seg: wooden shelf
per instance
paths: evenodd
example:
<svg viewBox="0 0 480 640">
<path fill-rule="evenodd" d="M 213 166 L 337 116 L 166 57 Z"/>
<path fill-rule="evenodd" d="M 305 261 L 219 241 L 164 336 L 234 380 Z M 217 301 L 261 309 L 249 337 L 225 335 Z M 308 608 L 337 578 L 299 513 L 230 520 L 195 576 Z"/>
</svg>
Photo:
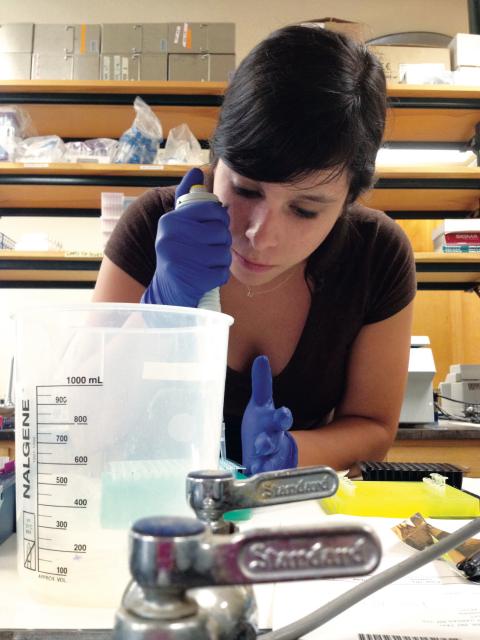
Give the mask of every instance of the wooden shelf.
<svg viewBox="0 0 480 640">
<path fill-rule="evenodd" d="M 35 286 L 46 284 L 52 286 L 59 286 L 72 283 L 83 283 L 86 287 L 94 285 L 102 258 L 101 254 L 82 254 L 58 252 L 22 252 L 2 250 L 0 254 L 0 287 L 18 286 L 19 284 Z M 415 253 L 418 282 L 426 288 L 472 289 L 480 284 L 480 255 L 429 253 Z"/>
<path fill-rule="evenodd" d="M 102 192 L 122 192 L 127 196 L 139 196 L 148 188 L 177 184 L 190 167 L 173 165 L 153 165 L 74 163 L 55 163 L 39 165 L 16 163 L 0 163 L 0 215 L 28 215 L 31 210 L 34 215 L 78 215 L 87 216 L 100 214 L 100 201 Z"/>
<path fill-rule="evenodd" d="M 71 176 L 106 176 L 110 175 L 122 177 L 127 176 L 160 176 L 170 178 L 184 175 L 190 167 L 185 165 L 160 165 L 150 164 L 146 165 L 128 164 L 77 163 L 6 163 L 4 162 L 0 164 L 0 175 L 23 175 L 27 176 L 42 175 L 54 176 L 58 175 Z"/>
<path fill-rule="evenodd" d="M 459 211 L 466 213 L 475 211 L 479 208 L 480 192 L 480 167 L 467 167 L 456 165 L 383 167 L 377 171 L 377 181 L 373 190 L 364 195 L 361 199 L 364 204 L 373 208 L 388 212 L 414 211 L 418 212 L 418 218 L 422 218 L 422 212 L 439 212 L 438 217 L 444 217 L 447 212 Z M 426 214 L 426 218 L 433 217 Z"/>
<path fill-rule="evenodd" d="M 95 81 L 83 80 L 0 80 L 0 92 L 11 94 L 123 94 L 133 94 L 137 95 L 144 94 L 181 95 L 189 96 L 193 95 L 216 96 L 222 96 L 227 86 L 227 82 L 163 81 L 113 81 L 101 80 Z"/>
<path fill-rule="evenodd" d="M 100 94 L 111 94 L 115 93 L 124 94 L 141 93 L 158 94 L 211 95 L 222 96 L 227 86 L 227 82 L 163 81 L 111 81 L 101 80 L 95 81 L 83 80 L 0 80 L 0 92 L 11 94 L 73 94 Z M 440 85 L 411 85 L 387 82 L 387 92 L 389 98 L 403 99 L 434 99 L 450 103 L 456 100 L 480 100 L 480 89 L 472 86 Z"/>
<path fill-rule="evenodd" d="M 77 286 L 79 288 L 89 288 L 94 286 L 103 255 L 86 255 L 70 253 L 48 251 L 28 252 L 5 250 L 0 250 L 0 287 L 14 288 L 27 286 L 52 287 L 56 288 Z"/>
<path fill-rule="evenodd" d="M 417 280 L 419 289 L 427 289 L 432 290 L 436 289 L 467 290 L 476 289 L 480 284 L 480 254 L 445 254 L 433 252 L 416 252 L 415 257 L 417 276 Z"/>
<path fill-rule="evenodd" d="M 460 144 L 468 142 L 473 138 L 476 126 L 480 121 L 480 89 L 476 87 L 465 87 L 445 85 L 434 85 L 422 86 L 395 84 L 388 84 L 389 107 L 384 141 L 399 142 L 443 142 Z"/>
<path fill-rule="evenodd" d="M 57 135 L 64 139 L 81 139 L 103 137 L 117 138 L 130 127 L 134 117 L 133 103 L 136 96 L 142 96 L 161 121 L 165 138 L 172 127 L 186 122 L 196 137 L 203 142 L 209 139 L 216 124 L 226 84 L 221 82 L 177 82 L 57 81 L 1 81 L 0 86 L 0 103 L 20 105 L 30 116 L 38 135 Z"/>
<path fill-rule="evenodd" d="M 198 139 L 205 141 L 209 139 L 215 126 L 226 85 L 222 82 L 193 82 L 47 81 L 0 81 L 0 103 L 20 104 L 30 115 L 39 135 L 55 134 L 67 139 L 106 137 L 118 138 L 131 124 L 133 117 L 133 99 L 138 95 L 143 97 L 161 120 L 165 136 L 172 127 L 186 121 Z M 422 86 L 389 84 L 387 89 L 389 100 L 385 142 L 431 142 L 466 143 L 473 137 L 476 125 L 480 120 L 480 89 L 473 87 L 462 87 L 443 85 Z"/>
<path fill-rule="evenodd" d="M 190 167 L 164 165 L 74 164 L 49 164 L 39 165 L 15 163 L 0 163 L 0 215 L 26 215 L 31 208 L 35 214 L 56 215 L 99 215 L 100 195 L 102 191 L 121 191 L 128 196 L 138 196 L 150 187 L 176 184 Z M 446 166 L 418 166 L 382 168 L 378 170 L 376 187 L 361 199 L 368 206 L 391 213 L 398 212 L 417 212 L 416 217 L 445 217 L 449 211 L 467 214 L 478 209 L 480 196 L 480 167 Z M 433 215 L 424 215 L 428 211 Z"/>
<path fill-rule="evenodd" d="M 8 163 L 2 162 L 0 166 L 0 175 L 52 175 L 120 175 L 151 175 L 177 177 L 184 174 L 191 167 L 184 165 L 157 165 L 78 163 Z M 443 181 L 460 179 L 480 182 L 480 167 L 453 164 L 431 165 L 418 165 L 379 167 L 376 174 L 380 180 L 390 179 L 394 180 L 407 179 L 423 181 L 437 179 Z"/>
</svg>

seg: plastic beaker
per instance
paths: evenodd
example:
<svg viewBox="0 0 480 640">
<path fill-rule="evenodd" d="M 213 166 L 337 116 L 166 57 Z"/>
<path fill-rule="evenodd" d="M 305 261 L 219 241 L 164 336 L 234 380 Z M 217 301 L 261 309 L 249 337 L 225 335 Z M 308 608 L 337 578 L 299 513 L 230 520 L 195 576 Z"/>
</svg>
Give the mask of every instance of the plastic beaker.
<svg viewBox="0 0 480 640">
<path fill-rule="evenodd" d="M 16 316 L 17 334 L 15 364 L 18 569 L 31 590 L 49 600 L 83 606 L 116 606 L 128 581 L 127 552 L 127 529 L 136 518 L 155 514 L 192 515 L 185 499 L 185 479 L 189 470 L 218 467 L 229 326 L 233 318 L 220 313 L 196 309 L 164 306 L 102 303 L 98 304 L 40 307 L 19 312 Z"/>
</svg>

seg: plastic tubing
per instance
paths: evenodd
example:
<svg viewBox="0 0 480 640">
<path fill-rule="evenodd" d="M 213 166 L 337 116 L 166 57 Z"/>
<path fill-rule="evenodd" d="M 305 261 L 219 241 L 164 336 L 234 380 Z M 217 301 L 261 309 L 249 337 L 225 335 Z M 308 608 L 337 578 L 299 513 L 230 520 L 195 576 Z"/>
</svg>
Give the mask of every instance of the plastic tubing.
<svg viewBox="0 0 480 640">
<path fill-rule="evenodd" d="M 380 573 L 368 579 L 359 585 L 351 589 L 337 598 L 295 622 L 261 636 L 262 640 L 294 640 L 316 629 L 373 593 L 421 567 L 462 543 L 469 538 L 480 531 L 480 516 L 470 522 L 445 538 L 415 555 Z"/>
</svg>

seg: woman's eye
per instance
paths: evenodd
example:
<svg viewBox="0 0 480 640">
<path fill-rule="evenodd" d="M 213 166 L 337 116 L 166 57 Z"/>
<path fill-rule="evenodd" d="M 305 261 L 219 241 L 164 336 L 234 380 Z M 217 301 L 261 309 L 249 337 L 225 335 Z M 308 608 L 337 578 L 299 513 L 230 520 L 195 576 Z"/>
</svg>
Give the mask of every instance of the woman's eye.
<svg viewBox="0 0 480 640">
<path fill-rule="evenodd" d="M 317 216 L 317 212 L 309 210 L 304 209 L 300 207 L 293 207 L 294 211 L 295 211 L 296 215 L 302 218 L 311 219 L 316 217 Z"/>
<path fill-rule="evenodd" d="M 244 188 L 237 186 L 233 186 L 233 189 L 236 194 L 242 197 L 247 198 L 251 198 L 249 199 L 260 197 L 261 194 L 257 191 L 252 190 Z"/>
</svg>

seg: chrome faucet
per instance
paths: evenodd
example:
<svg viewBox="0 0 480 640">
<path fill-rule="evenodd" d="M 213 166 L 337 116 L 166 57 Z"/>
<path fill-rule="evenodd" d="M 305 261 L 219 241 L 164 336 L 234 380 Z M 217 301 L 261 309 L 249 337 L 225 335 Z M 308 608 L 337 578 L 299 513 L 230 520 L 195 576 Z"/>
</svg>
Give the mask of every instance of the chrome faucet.
<svg viewBox="0 0 480 640">
<path fill-rule="evenodd" d="M 187 498 L 199 520 L 176 518 L 146 518 L 135 523 L 130 534 L 130 568 L 133 579 L 123 596 L 121 608 L 117 613 L 114 635 L 115 640 L 205 640 L 253 640 L 258 632 L 255 621 L 256 603 L 251 585 L 257 583 L 326 578 L 367 574 L 377 567 L 381 554 L 378 539 L 370 528 L 359 525 L 333 525 L 320 523 L 314 527 L 285 529 L 274 532 L 267 530 L 253 530 L 239 534 L 234 525 L 222 518 L 227 511 L 325 497 L 334 494 L 339 483 L 336 473 L 328 467 L 307 468 L 263 473 L 246 480 L 235 480 L 230 473 L 221 471 L 199 471 L 190 473 L 187 478 Z"/>
<path fill-rule="evenodd" d="M 189 473 L 187 477 L 187 501 L 199 519 L 207 524 L 212 533 L 231 533 L 235 528 L 231 522 L 225 521 L 224 514 L 229 511 L 240 509 L 270 506 L 300 501 L 325 498 L 334 494 L 338 487 L 338 477 L 335 471 L 329 467 L 319 466 L 267 472 L 259 474 L 245 480 L 235 480 L 229 472 L 219 470 L 211 471 L 197 471 Z"/>
<path fill-rule="evenodd" d="M 135 523 L 130 534 L 130 569 L 133 579 L 123 597 L 121 607 L 116 616 L 114 631 L 114 640 L 217 640 L 227 635 L 216 617 L 191 597 L 189 590 L 220 586 L 365 575 L 375 569 L 379 562 L 381 553 L 378 539 L 370 528 L 359 525 L 332 525 L 280 530 L 273 532 L 262 530 L 222 535 L 212 535 L 201 521 L 185 518 L 154 517 L 140 520 Z M 246 629 L 244 638 L 252 638 L 253 629 Z"/>
<path fill-rule="evenodd" d="M 302 500 L 323 498 L 334 494 L 338 487 L 338 476 L 333 469 L 326 466 L 267 472 L 256 475 L 247 480 L 235 480 L 231 473 L 219 470 L 194 471 L 188 474 L 186 487 L 187 501 L 195 513 L 197 518 L 206 524 L 209 531 L 213 534 L 226 534 L 238 531 L 238 527 L 232 522 L 224 519 L 225 513 L 234 510 L 277 505 Z M 202 608 L 208 608 L 210 616 L 215 617 L 222 632 L 221 640 L 244 640 L 256 637 L 258 631 L 256 599 L 251 585 L 235 585 L 191 590 L 191 595 Z"/>
</svg>

